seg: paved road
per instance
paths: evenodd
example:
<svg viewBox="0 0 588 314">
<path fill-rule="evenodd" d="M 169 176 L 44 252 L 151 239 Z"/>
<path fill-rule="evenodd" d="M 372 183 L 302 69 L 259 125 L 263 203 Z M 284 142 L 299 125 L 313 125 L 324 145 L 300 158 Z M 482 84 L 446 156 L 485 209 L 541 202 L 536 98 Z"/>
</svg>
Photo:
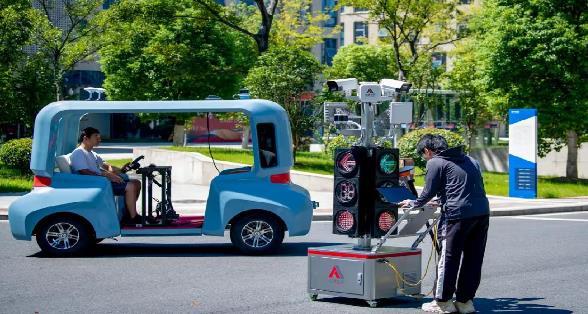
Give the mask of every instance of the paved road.
<svg viewBox="0 0 588 314">
<path fill-rule="evenodd" d="M 10 236 L 7 222 L 0 222 L 0 312 L 12 313 L 105 312 L 302 313 L 419 313 L 420 302 L 409 299 L 392 300 L 384 303 L 381 308 L 371 309 L 364 302 L 353 300 L 320 296 L 317 302 L 308 301 L 306 290 L 306 249 L 310 247 L 348 242 L 348 238 L 330 234 L 330 223 L 314 222 L 310 235 L 300 238 L 289 238 L 279 256 L 257 257 L 238 256 L 226 238 L 126 238 L 119 241 L 107 240 L 98 246 L 94 255 L 89 257 L 64 259 L 43 258 L 34 242 L 15 241 Z M 492 218 L 482 284 L 475 304 L 481 312 L 558 313 L 588 313 L 588 246 L 585 242 L 588 228 L 588 212 L 575 213 Z M 431 290 L 432 277 L 425 279 L 423 290 Z M 422 245 L 426 258 L 430 251 L 430 241 Z M 398 245 L 410 243 L 411 238 L 393 243 Z"/>
</svg>

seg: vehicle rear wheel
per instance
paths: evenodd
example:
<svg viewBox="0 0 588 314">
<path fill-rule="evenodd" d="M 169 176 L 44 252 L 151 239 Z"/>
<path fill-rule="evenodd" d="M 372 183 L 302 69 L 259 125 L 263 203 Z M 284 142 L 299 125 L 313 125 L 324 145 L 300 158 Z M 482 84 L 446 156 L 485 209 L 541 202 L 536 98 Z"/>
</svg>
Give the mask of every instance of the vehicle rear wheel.
<svg viewBox="0 0 588 314">
<path fill-rule="evenodd" d="M 257 214 L 242 217 L 232 224 L 230 232 L 232 243 L 242 252 L 246 254 L 258 255 L 268 253 L 277 249 L 283 241 L 284 235 L 284 229 L 277 219 L 269 215 Z"/>
<path fill-rule="evenodd" d="M 54 256 L 68 256 L 80 254 L 86 251 L 91 245 L 95 244 L 95 238 L 93 234 L 86 225 L 79 219 L 66 216 L 56 216 L 44 222 L 40 227 L 36 235 L 36 240 L 39 246 L 44 253 Z"/>
</svg>

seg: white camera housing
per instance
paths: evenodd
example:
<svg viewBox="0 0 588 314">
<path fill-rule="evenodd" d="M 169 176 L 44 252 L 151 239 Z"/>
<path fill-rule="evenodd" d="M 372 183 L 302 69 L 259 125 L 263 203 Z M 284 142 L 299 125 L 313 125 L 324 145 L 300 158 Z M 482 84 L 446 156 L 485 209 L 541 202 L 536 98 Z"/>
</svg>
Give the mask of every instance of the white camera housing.
<svg viewBox="0 0 588 314">
<path fill-rule="evenodd" d="M 391 79 L 382 79 L 380 82 L 381 87 L 385 94 L 393 93 L 398 92 L 408 92 L 413 84 L 411 84 L 403 81 Z"/>
<path fill-rule="evenodd" d="M 351 91 L 357 89 L 358 85 L 358 80 L 355 78 L 346 78 L 348 79 L 344 79 L 330 80 L 326 83 L 329 89 L 329 91 L 344 91 L 346 95 L 351 95 Z"/>
</svg>

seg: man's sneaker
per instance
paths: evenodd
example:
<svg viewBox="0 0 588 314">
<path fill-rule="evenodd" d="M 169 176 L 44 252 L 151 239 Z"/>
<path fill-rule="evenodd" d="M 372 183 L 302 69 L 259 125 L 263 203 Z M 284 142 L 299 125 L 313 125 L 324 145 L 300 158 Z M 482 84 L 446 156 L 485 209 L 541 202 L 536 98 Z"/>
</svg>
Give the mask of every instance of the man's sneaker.
<svg viewBox="0 0 588 314">
<path fill-rule="evenodd" d="M 428 303 L 424 303 L 422 306 L 422 310 L 427 312 L 440 313 L 453 313 L 457 312 L 457 310 L 454 304 L 451 300 L 445 302 L 434 300 L 433 301 Z"/>
<path fill-rule="evenodd" d="M 464 303 L 456 301 L 454 302 L 455 306 L 460 314 L 462 314 L 475 313 L 476 311 L 473 304 L 472 300 L 469 300 Z"/>
</svg>

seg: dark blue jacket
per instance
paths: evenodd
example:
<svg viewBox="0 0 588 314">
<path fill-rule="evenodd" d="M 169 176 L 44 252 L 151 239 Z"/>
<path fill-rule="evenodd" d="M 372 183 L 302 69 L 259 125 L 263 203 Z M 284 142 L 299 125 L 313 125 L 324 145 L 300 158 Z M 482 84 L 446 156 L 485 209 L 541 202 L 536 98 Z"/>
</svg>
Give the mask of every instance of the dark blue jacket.
<svg viewBox="0 0 588 314">
<path fill-rule="evenodd" d="M 450 220 L 454 220 L 486 215 L 489 215 L 489 203 L 485 193 L 483 180 L 479 164 L 476 160 L 464 154 L 461 146 L 448 149 L 437 154 L 427 162 L 426 168 L 425 185 L 424 189 L 421 194 L 414 203 L 415 206 L 419 207 L 424 205 L 435 196 L 438 195 L 443 208 L 443 218 Z"/>
</svg>

